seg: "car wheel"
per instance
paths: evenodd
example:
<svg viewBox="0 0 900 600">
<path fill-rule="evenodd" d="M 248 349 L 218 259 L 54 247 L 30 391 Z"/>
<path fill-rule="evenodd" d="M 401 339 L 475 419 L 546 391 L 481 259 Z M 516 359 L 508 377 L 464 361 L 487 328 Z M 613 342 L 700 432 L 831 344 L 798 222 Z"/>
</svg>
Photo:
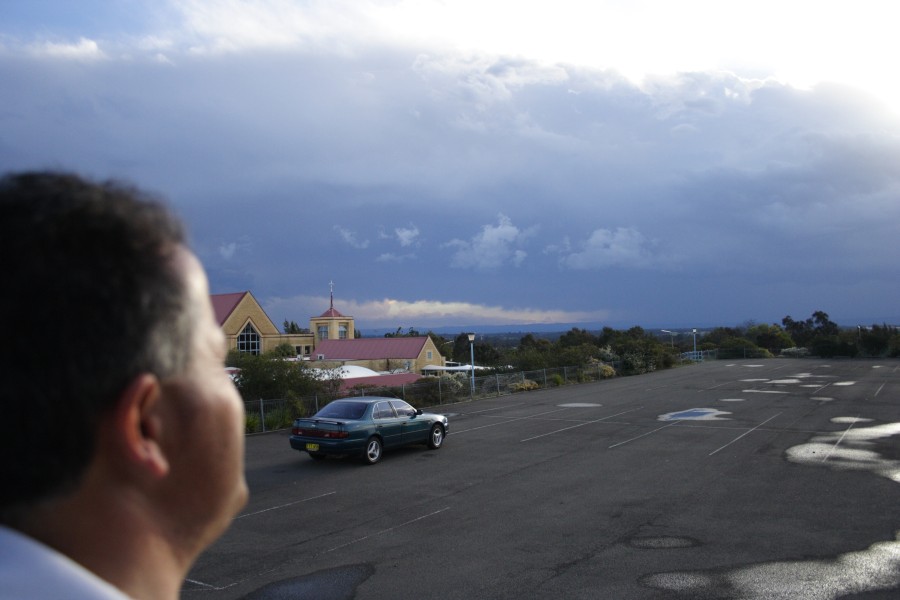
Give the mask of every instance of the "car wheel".
<svg viewBox="0 0 900 600">
<path fill-rule="evenodd" d="M 326 456 L 326 455 L 322 453 L 318 452 L 309 452 L 309 456 L 313 459 L 318 460 L 316 461 L 323 460 Z"/>
<path fill-rule="evenodd" d="M 363 458 L 366 463 L 371 465 L 376 463 L 381 459 L 382 453 L 382 444 L 379 438 L 373 436 L 367 441 L 366 448 Z"/>
<path fill-rule="evenodd" d="M 430 431 L 428 443 L 428 447 L 432 449 L 440 448 L 443 442 L 444 436 L 444 432 L 443 427 L 439 424 L 434 424 Z"/>
</svg>

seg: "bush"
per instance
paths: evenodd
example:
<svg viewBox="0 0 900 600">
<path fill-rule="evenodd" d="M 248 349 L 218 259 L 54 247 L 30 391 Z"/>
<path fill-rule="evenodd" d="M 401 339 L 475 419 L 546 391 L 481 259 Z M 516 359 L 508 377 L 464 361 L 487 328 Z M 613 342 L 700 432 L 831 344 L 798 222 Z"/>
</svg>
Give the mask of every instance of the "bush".
<svg viewBox="0 0 900 600">
<path fill-rule="evenodd" d="M 245 415 L 245 433 L 255 433 L 261 431 L 259 415 L 252 413 Z"/>
<path fill-rule="evenodd" d="M 561 386 L 564 384 L 564 380 L 562 376 L 558 373 L 554 373 L 550 378 L 550 384 L 554 386 Z"/>
<path fill-rule="evenodd" d="M 609 365 L 604 364 L 600 366 L 599 371 L 601 379 L 606 379 L 610 378 L 615 377 L 616 373 L 615 369 Z"/>
<path fill-rule="evenodd" d="M 514 383 L 509 386 L 509 389 L 513 392 L 518 392 L 535 390 L 540 388 L 540 385 L 536 382 L 532 380 L 525 380 L 522 382 Z"/>
</svg>

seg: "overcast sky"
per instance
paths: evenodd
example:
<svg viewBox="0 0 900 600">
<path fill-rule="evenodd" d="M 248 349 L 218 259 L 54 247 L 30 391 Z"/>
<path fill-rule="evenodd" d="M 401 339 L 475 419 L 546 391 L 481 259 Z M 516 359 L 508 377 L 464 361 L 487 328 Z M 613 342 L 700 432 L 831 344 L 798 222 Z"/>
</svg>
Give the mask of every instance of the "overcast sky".
<svg viewBox="0 0 900 600">
<path fill-rule="evenodd" d="M 0 172 L 47 167 L 128 180 L 166 197 L 189 224 L 193 247 L 206 265 L 214 293 L 250 290 L 277 324 L 287 319 L 303 324 L 328 308 L 329 281 L 334 281 L 335 308 L 356 318 L 358 327 L 442 328 L 467 325 L 552 323 L 658 327 L 701 327 L 806 318 L 821 309 L 841 324 L 900 323 L 900 88 L 896 64 L 900 49 L 894 1 L 559 0 L 506 2 L 489 0 L 158 0 L 11 0 L 0 3 Z"/>
</svg>

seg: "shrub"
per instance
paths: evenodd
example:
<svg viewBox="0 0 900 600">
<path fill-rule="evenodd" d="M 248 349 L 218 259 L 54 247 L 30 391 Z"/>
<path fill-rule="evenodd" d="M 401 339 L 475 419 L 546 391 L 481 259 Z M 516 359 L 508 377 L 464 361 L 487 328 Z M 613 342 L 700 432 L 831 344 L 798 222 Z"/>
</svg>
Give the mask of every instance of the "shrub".
<svg viewBox="0 0 900 600">
<path fill-rule="evenodd" d="M 606 379 L 614 377 L 616 374 L 615 369 L 609 365 L 604 364 L 600 366 L 599 371 L 601 379 Z"/>
<path fill-rule="evenodd" d="M 561 386 L 564 384 L 564 380 L 562 376 L 558 373 L 554 373 L 550 378 L 550 384 L 554 386 Z"/>
<path fill-rule="evenodd" d="M 245 429 L 246 433 L 255 433 L 260 431 L 260 422 L 259 415 L 254 413 L 250 413 L 245 415 Z"/>
<path fill-rule="evenodd" d="M 509 386 L 509 389 L 513 392 L 518 392 L 534 390 L 540 388 L 540 385 L 536 382 L 532 380 L 525 380 L 522 382 L 514 383 Z"/>
</svg>

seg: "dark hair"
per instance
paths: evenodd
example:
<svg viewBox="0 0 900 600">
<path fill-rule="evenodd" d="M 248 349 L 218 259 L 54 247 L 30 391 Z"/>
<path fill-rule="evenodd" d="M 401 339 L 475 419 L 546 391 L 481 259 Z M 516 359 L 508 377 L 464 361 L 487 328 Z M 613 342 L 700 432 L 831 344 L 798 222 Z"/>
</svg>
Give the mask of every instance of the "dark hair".
<svg viewBox="0 0 900 600">
<path fill-rule="evenodd" d="M 182 371 L 189 360 L 192 326 L 183 278 L 171 261 L 179 246 L 185 243 L 182 225 L 160 201 L 120 182 L 95 183 L 71 174 L 36 172 L 7 175 L 0 180 L 0 237 L 2 241 L 4 289 L 0 301 L 4 338 L 0 346 L 0 387 L 3 410 L 0 414 L 0 437 L 2 441 L 0 521 L 10 520 L 17 509 L 64 491 L 77 484 L 93 454 L 95 430 L 100 417 L 110 410 L 125 387 L 140 373 L 153 373 L 162 378 Z"/>
</svg>

